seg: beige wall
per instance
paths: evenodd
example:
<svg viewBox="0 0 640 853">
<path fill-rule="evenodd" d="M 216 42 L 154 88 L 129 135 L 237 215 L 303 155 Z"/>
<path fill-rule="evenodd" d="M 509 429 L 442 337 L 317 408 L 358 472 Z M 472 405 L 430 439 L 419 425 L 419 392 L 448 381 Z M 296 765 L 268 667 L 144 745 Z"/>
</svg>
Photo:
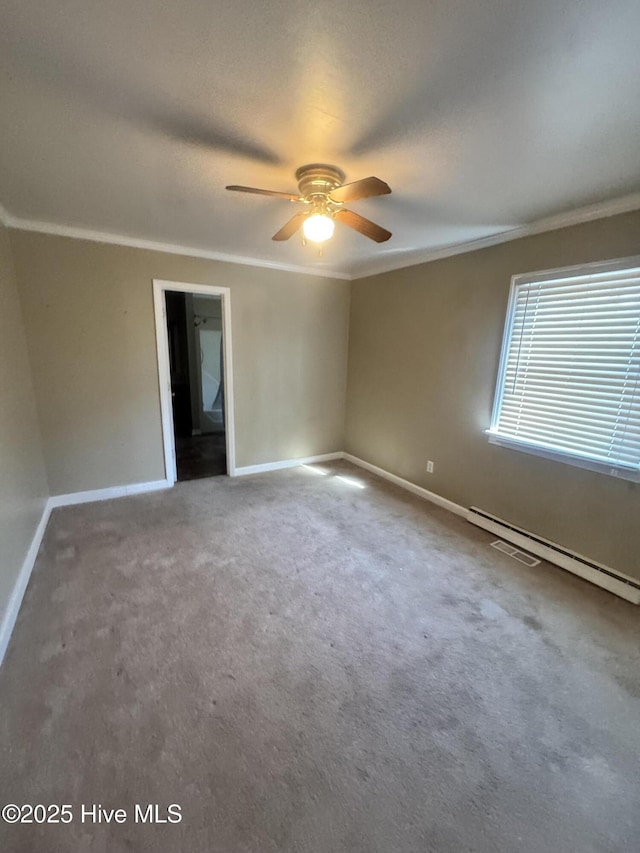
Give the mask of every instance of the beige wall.
<svg viewBox="0 0 640 853">
<path fill-rule="evenodd" d="M 6 610 L 10 596 L 39 522 L 48 493 L 25 337 L 15 280 L 7 229 L 0 225 L 0 625 Z"/>
<path fill-rule="evenodd" d="M 164 478 L 152 289 L 152 278 L 230 287 L 231 295 L 237 466 L 242 466 L 342 450 L 343 441 L 349 301 L 349 282 L 12 230 L 11 238 L 38 403 L 48 478 L 53 495 Z"/>
<path fill-rule="evenodd" d="M 609 566 L 640 578 L 640 485 L 489 444 L 483 431 L 489 425 L 510 281 L 513 274 L 640 254 L 640 211 L 553 232 L 353 282 L 351 312 L 346 447 L 347 451 L 467 507 L 473 504 Z M 428 476 L 425 471 L 427 459 L 435 461 L 435 472 Z"/>
<path fill-rule="evenodd" d="M 476 505 L 622 571 L 640 577 L 639 485 L 487 444 L 483 431 L 489 422 L 510 278 L 513 274 L 640 253 L 640 214 L 635 212 L 353 282 L 349 333 L 349 285 L 345 282 L 24 232 L 10 232 L 52 495 L 164 478 L 151 283 L 153 277 L 231 287 L 235 387 L 237 465 L 242 466 L 344 449 L 465 506 Z M 31 520 L 17 537 L 11 553 L 19 555 L 46 490 L 37 460 L 35 422 L 4 402 L 15 395 L 30 411 L 27 362 L 16 372 L 16 324 L 11 335 L 3 334 L 2 390 L 3 467 L 3 484 L 23 476 L 23 492 L 9 485 L 2 494 L 3 524 L 21 503 L 6 497 L 23 494 L 32 502 Z M 10 260 L 5 236 L 2 246 L 3 322 L 17 313 Z M 343 434 L 347 335 L 350 339 L 346 439 Z M 435 474 L 425 474 L 426 459 L 435 460 Z M 16 464 L 21 452 L 30 465 Z M 13 443 L 18 453 L 3 451 Z"/>
</svg>

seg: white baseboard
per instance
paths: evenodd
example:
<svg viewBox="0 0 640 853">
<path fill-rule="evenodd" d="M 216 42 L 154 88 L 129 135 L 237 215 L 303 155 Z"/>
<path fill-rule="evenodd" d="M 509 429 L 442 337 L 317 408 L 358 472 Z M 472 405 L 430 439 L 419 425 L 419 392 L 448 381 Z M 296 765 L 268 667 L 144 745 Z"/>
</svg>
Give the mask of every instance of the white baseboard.
<svg viewBox="0 0 640 853">
<path fill-rule="evenodd" d="M 242 476 L 295 467 L 305 464 L 311 464 L 337 460 L 343 458 L 344 454 L 340 451 L 331 453 L 302 458 L 282 460 L 274 462 L 260 464 L 236 468 L 230 476 Z"/>
<path fill-rule="evenodd" d="M 350 454 L 345 452 L 342 458 L 403 488 L 422 498 L 442 507 L 491 532 L 498 535 L 521 548 L 542 558 L 636 605 L 640 604 L 640 593 L 637 580 L 558 545 L 526 531 L 516 528 L 497 518 L 481 518 L 473 508 L 467 509 L 435 493 L 429 491 Z"/>
<path fill-rule="evenodd" d="M 416 495 L 456 514 L 466 518 L 467 509 L 456 503 L 400 477 L 350 454 L 345 452 L 341 455 L 343 459 L 399 486 Z"/>
<path fill-rule="evenodd" d="M 49 501 L 52 508 L 100 501 L 170 488 L 172 484 L 167 480 L 158 480 L 121 486 L 52 496 Z"/>
<path fill-rule="evenodd" d="M 54 496 L 49 497 L 44 506 L 41 518 L 21 568 L 0 624 L 0 666 L 3 660 L 35 562 L 41 542 L 53 508 L 87 503 L 170 488 L 172 484 L 167 479 L 122 486 Z"/>
<path fill-rule="evenodd" d="M 636 605 L 640 605 L 640 588 L 638 580 L 539 536 L 509 523 L 475 507 L 470 507 L 466 516 L 468 521 L 516 545 L 527 552 L 532 553 Z"/>
<path fill-rule="evenodd" d="M 46 500 L 41 517 L 17 578 L 6 608 L 0 623 L 0 665 L 2 664 L 29 580 L 49 518 L 51 510 L 50 500 Z"/>
</svg>

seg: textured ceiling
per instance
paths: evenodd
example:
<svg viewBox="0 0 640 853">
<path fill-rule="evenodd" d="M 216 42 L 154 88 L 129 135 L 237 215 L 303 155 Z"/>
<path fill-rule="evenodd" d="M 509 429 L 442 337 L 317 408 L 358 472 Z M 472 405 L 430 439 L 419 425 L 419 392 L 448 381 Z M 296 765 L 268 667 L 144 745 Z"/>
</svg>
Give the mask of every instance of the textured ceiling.
<svg viewBox="0 0 640 853">
<path fill-rule="evenodd" d="M 637 43 L 640 21 L 639 0 L 391 0 L 333 2 L 294 0 L 108 0 L 0 0 L 0 200 L 12 216 L 264 260 L 355 273 L 381 260 L 410 259 L 417 252 L 475 240 L 556 214 L 640 190 L 640 64 Z M 294 211 L 290 202 L 225 192 L 230 182 L 295 192 L 294 170 L 314 160 L 340 165 L 351 181 L 374 173 L 391 184 L 393 195 L 350 205 L 394 233 L 381 247 L 342 227 L 321 256 L 296 238 L 284 244 L 269 239 Z"/>
</svg>

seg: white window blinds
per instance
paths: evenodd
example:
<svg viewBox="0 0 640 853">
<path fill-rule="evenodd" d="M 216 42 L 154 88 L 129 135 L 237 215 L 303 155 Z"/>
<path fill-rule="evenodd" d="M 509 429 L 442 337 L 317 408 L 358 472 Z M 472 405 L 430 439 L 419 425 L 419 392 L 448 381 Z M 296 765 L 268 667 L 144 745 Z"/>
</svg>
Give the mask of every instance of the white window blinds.
<svg viewBox="0 0 640 853">
<path fill-rule="evenodd" d="M 517 277 L 513 281 L 490 435 L 498 442 L 553 451 L 610 473 L 637 479 L 640 472 L 640 257 L 630 261 Z"/>
</svg>

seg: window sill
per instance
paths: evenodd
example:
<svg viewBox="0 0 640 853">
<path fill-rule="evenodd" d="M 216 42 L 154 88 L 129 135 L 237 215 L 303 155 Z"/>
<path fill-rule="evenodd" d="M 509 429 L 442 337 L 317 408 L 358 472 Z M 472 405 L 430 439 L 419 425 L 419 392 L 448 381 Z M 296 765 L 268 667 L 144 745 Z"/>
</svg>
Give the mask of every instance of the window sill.
<svg viewBox="0 0 640 853">
<path fill-rule="evenodd" d="M 599 460 L 573 454 L 540 444 L 534 444 L 513 438 L 488 429 L 485 432 L 490 443 L 503 447 L 574 466 L 634 482 L 640 482 L 640 470 L 621 466 L 615 466 Z"/>
</svg>

